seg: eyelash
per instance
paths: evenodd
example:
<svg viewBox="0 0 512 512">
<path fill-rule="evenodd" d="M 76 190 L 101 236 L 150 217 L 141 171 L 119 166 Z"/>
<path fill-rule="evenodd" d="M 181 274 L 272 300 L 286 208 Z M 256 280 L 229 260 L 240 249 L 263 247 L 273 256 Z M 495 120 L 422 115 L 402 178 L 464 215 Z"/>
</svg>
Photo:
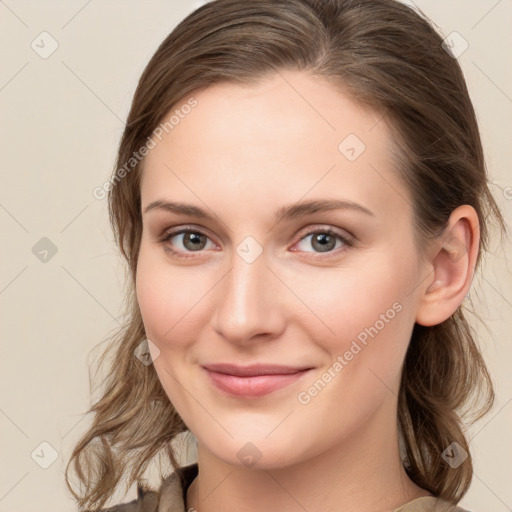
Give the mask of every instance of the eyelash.
<svg viewBox="0 0 512 512">
<path fill-rule="evenodd" d="M 321 258 L 321 259 L 330 257 L 334 255 L 339 255 L 339 252 L 347 250 L 348 247 L 352 247 L 355 245 L 355 241 L 330 228 L 325 229 L 318 229 L 310 231 L 300 238 L 297 243 L 299 243 L 309 236 L 319 234 L 325 234 L 336 237 L 343 242 L 344 247 L 340 248 L 338 250 L 326 251 L 325 256 L 321 253 L 314 253 L 318 255 L 312 258 Z M 199 234 L 205 236 L 209 239 L 209 236 L 201 230 L 191 226 L 186 226 L 177 230 L 168 232 L 161 238 L 160 243 L 165 244 L 172 238 L 180 234 L 189 233 Z M 172 255 L 183 259 L 187 259 L 195 257 L 194 255 L 184 255 L 181 251 L 177 251 L 171 248 L 168 244 L 166 248 Z M 201 251 L 191 251 L 200 253 Z M 292 251 L 296 253 L 301 251 Z"/>
</svg>

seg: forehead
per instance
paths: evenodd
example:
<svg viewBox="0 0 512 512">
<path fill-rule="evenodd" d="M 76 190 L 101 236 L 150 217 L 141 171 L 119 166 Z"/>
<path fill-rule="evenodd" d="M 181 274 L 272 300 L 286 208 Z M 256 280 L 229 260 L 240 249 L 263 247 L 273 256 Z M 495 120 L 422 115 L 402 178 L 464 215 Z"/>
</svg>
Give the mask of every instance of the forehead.
<svg viewBox="0 0 512 512">
<path fill-rule="evenodd" d="M 373 210 L 408 208 L 407 193 L 398 179 L 390 150 L 392 143 L 391 132 L 381 114 L 357 104 L 338 88 L 317 77 L 294 71 L 282 71 L 253 86 L 224 83 L 214 84 L 189 95 L 165 116 L 164 122 L 174 114 L 174 123 L 153 140 L 156 145 L 145 158 L 141 192 L 143 204 L 167 196 L 171 199 L 189 200 L 231 198 L 233 204 L 216 204 L 227 209 L 257 203 L 260 213 L 267 207 L 275 209 L 277 199 L 284 203 L 296 201 L 302 198 L 337 197 L 373 206 Z M 182 108 L 191 97 L 195 100 L 194 108 Z"/>
</svg>

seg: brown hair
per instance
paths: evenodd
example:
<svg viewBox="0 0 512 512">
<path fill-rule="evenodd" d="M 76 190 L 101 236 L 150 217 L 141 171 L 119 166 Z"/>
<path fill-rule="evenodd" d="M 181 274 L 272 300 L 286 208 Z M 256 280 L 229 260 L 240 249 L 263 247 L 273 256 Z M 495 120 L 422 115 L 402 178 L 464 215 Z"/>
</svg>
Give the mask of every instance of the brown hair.
<svg viewBox="0 0 512 512">
<path fill-rule="evenodd" d="M 178 464 L 171 443 L 177 434 L 188 430 L 162 388 L 153 366 L 143 364 L 133 353 L 146 337 L 134 290 L 138 254 L 142 231 L 140 187 L 143 159 L 136 161 L 128 171 L 118 172 L 147 141 L 169 110 L 193 91 L 217 82 L 254 85 L 260 80 L 284 69 L 301 70 L 330 81 L 357 101 L 385 115 L 394 132 L 399 174 L 410 189 L 420 241 L 424 242 L 441 233 L 452 210 L 466 203 L 475 208 L 480 222 L 480 247 L 477 264 L 488 243 L 488 220 L 494 218 L 503 231 L 506 225 L 489 189 L 478 125 L 462 72 L 457 60 L 442 48 L 442 38 L 425 17 L 395 0 L 214 0 L 186 17 L 159 46 L 140 78 L 119 148 L 108 197 L 110 218 L 117 244 L 128 264 L 127 323 L 115 334 L 100 361 L 102 365 L 108 351 L 113 353 L 99 399 L 91 407 L 93 422 L 76 446 L 66 468 L 66 483 L 81 507 L 97 510 L 111 497 L 123 476 L 128 473 L 128 485 L 139 482 L 154 456 L 163 454 L 175 468 Z M 462 421 L 471 410 L 473 421 L 489 411 L 494 401 L 493 384 L 461 305 L 449 319 L 434 327 L 415 325 L 404 363 L 398 405 L 398 424 L 406 452 L 405 468 L 412 480 L 419 486 L 455 504 L 467 492 L 474 471 Z M 453 468 L 443 460 L 441 453 L 455 441 L 470 455 L 461 466 Z M 71 462 L 85 490 L 78 494 L 71 489 L 68 473 Z M 480 408 L 473 396 L 477 393 L 481 401 Z"/>
</svg>

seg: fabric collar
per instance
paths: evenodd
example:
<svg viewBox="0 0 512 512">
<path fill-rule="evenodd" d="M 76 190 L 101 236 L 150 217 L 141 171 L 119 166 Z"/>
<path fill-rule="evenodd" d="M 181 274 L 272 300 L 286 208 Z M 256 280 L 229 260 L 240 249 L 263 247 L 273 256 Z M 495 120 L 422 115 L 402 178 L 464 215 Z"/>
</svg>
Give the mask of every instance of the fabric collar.
<svg viewBox="0 0 512 512">
<path fill-rule="evenodd" d="M 198 462 L 189 465 L 177 468 L 167 477 L 163 480 L 157 496 L 154 492 L 139 492 L 138 507 L 132 512 L 188 512 L 185 507 L 187 491 L 192 482 L 198 475 Z M 460 507 L 433 496 L 424 496 L 412 500 L 402 505 L 392 512 L 470 512 Z"/>
</svg>

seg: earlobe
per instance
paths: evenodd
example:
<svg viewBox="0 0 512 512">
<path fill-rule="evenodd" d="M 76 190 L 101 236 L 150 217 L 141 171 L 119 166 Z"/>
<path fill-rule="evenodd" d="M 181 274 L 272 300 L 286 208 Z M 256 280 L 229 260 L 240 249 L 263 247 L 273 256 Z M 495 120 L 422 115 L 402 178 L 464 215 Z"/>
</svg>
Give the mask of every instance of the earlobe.
<svg viewBox="0 0 512 512">
<path fill-rule="evenodd" d="M 418 288 L 420 294 L 416 318 L 417 323 L 424 326 L 430 326 L 440 324 L 451 316 L 458 308 L 467 294 L 472 282 L 475 264 L 479 246 L 479 226 L 478 217 L 474 208 L 468 205 L 462 205 L 452 212 L 446 229 L 436 240 L 432 245 L 429 261 L 430 267 L 430 275 L 425 281 L 424 286 Z"/>
</svg>

